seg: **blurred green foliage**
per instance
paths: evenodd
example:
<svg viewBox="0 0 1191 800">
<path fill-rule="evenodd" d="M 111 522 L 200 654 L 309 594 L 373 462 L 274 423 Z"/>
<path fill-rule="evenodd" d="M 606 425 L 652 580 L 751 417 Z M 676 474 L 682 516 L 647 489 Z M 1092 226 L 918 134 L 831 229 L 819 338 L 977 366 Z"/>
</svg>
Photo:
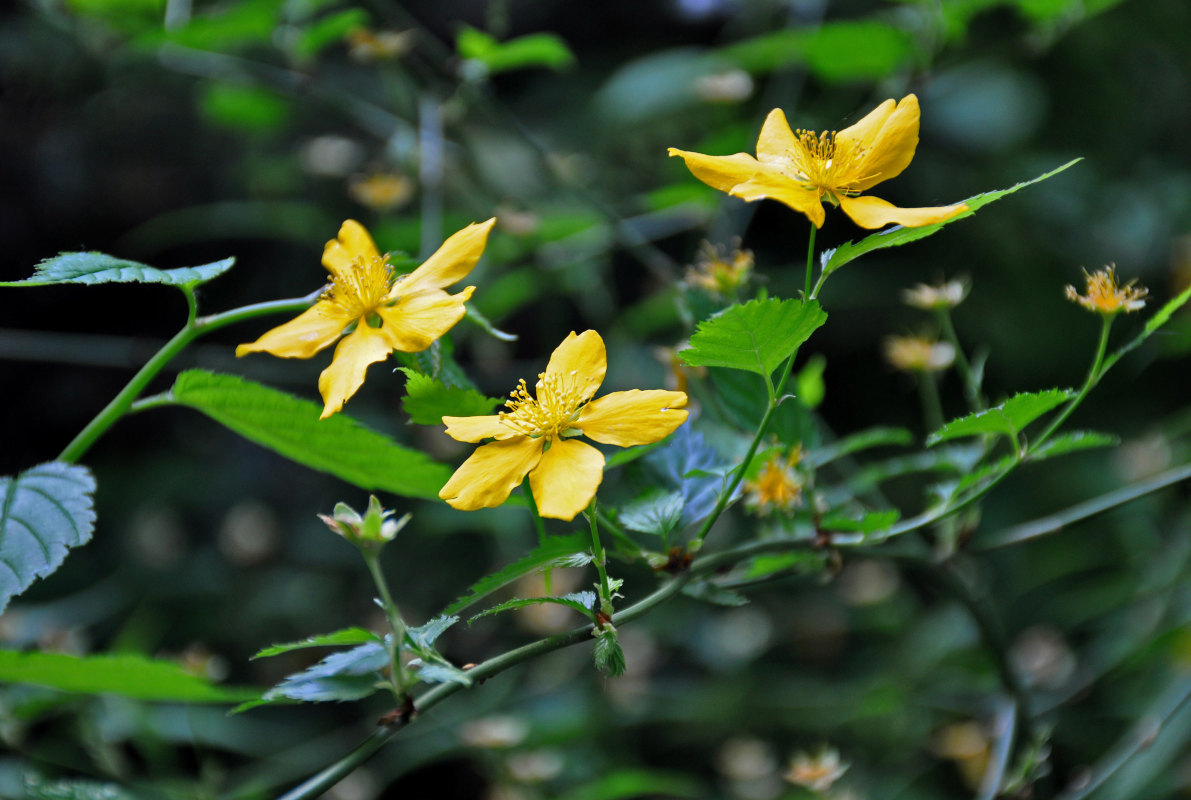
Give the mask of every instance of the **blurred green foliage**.
<svg viewBox="0 0 1191 800">
<path fill-rule="evenodd" d="M 0 139 L 3 143 L 0 280 L 23 280 L 44 257 L 85 247 L 172 267 L 237 256 L 238 266 L 200 294 L 209 309 L 311 293 L 321 285 L 320 248 L 347 216 L 365 221 L 384 249 L 427 255 L 448 232 L 495 213 L 501 221 L 475 279 L 477 309 L 519 341 L 501 343 L 464 321 L 452 359 L 468 366 L 483 396 L 532 374 L 566 331 L 599 328 L 612 351 L 609 388 L 662 383 L 685 327 L 673 286 L 703 238 L 726 245 L 737 235 L 756 253 L 756 283 L 785 298 L 801 289 L 806 226 L 774 204 L 747 205 L 699 185 L 664 148 L 751 153 L 761 119 L 781 106 L 797 128 L 840 129 L 878 101 L 916 91 L 923 103 L 922 141 L 912 169 L 889 186 L 903 205 L 950 202 L 1043 173 L 1078 156 L 1081 164 L 923 242 L 870 254 L 837 275 L 822 300 L 832 316 L 798 366 L 800 403 L 785 403 L 775 423 L 783 445 L 806 444 L 859 495 L 868 490 L 913 511 L 921 474 L 959 483 L 970 465 L 962 442 L 906 457 L 904 429 L 882 429 L 863 442 L 842 437 L 878 425 L 921 429 L 912 384 L 876 363 L 883 335 L 931 325 L 895 300 L 909 284 L 967 274 L 974 289 L 955 317 L 961 339 L 983 353 L 989 401 L 1081 380 L 1096 339 L 1095 320 L 1061 298 L 1062 286 L 1107 261 L 1150 286 L 1157 306 L 1187 283 L 1191 265 L 1191 53 L 1188 5 L 1110 0 L 982 0 L 627 4 L 521 3 L 72 0 L 0 11 Z M 780 779 L 792 752 L 832 743 L 852 765 L 841 783 L 860 797 L 929 799 L 973 795 L 964 767 L 993 747 L 1003 697 L 980 624 L 938 577 L 891 558 L 824 564 L 817 553 L 804 575 L 764 582 L 792 565 L 786 555 L 755 562 L 747 594 L 681 600 L 621 630 L 627 674 L 607 680 L 592 673 L 589 652 L 561 651 L 444 703 L 377 755 L 335 797 L 809 797 Z M 1167 489 L 1053 535 L 993 548 L 998 533 L 1186 462 L 1191 424 L 1182 365 L 1191 325 L 1179 317 L 1100 385 L 1074 423 L 1123 436 L 1120 449 L 1095 449 L 1006 481 L 981 511 L 928 543 L 955 555 L 952 576 L 983 601 L 1037 707 L 1040 766 L 1018 763 L 1039 797 L 1052 797 L 1107 755 L 1150 744 L 1091 797 L 1168 798 L 1186 791 L 1191 718 L 1186 709 L 1191 550 L 1185 491 Z M 166 659 L 230 685 L 269 686 L 323 656 L 303 649 L 250 661 L 266 645 L 378 620 L 356 554 L 313 517 L 343 499 L 362 506 L 359 489 L 281 460 L 186 412 L 153 409 L 120 424 L 89 459 L 100 481 L 95 539 L 0 617 L 4 647 Z M 0 795 L 18 797 L 269 797 L 340 755 L 367 735 L 385 705 L 261 708 L 229 718 L 224 708 L 145 703 L 16 683 L 0 687 Z M 0 289 L 0 374 L 5 394 L 0 475 L 51 459 L 184 317 L 184 305 L 153 287 Z M 384 563 L 413 618 L 430 619 L 484 574 L 533 581 L 523 558 L 537 543 L 519 507 L 459 515 L 437 504 L 389 499 L 415 517 Z M 457 663 L 471 662 L 576 621 L 567 609 L 522 609 L 447 631 L 441 647 Z M 246 325 L 197 348 L 184 366 L 240 373 L 312 398 L 320 362 L 234 362 L 233 346 L 260 333 Z M 435 430 L 402 424 L 399 376 L 376 375 L 354 401 L 353 416 L 447 462 L 465 453 Z M 727 420 L 756 418 L 760 379 L 710 368 Z M 358 187 L 374 174 L 400 177 L 416 187 L 406 205 L 384 206 Z M 862 233 L 830 214 L 819 245 L 843 248 Z M 962 387 L 948 377 L 939 386 L 949 419 L 963 413 Z M 652 569 L 619 565 L 631 593 L 653 584 Z M 608 490 L 630 496 L 634 471 L 660 468 L 643 456 Z M 551 572 L 555 595 L 585 588 L 561 566 Z M 892 519 L 836 519 L 838 530 L 888 527 Z M 715 534 L 730 542 L 746 522 L 736 518 Z M 1124 342 L 1140 325 L 1122 317 L 1114 334 Z"/>
</svg>

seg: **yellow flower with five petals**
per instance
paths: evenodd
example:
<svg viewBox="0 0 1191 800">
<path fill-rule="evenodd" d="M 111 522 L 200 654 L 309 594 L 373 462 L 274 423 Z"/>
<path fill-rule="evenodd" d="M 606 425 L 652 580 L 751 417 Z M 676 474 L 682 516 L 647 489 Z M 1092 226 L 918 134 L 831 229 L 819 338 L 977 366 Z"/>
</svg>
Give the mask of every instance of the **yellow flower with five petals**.
<svg viewBox="0 0 1191 800">
<path fill-rule="evenodd" d="M 386 255 L 382 257 L 367 230 L 355 220 L 344 221 L 336 238 L 326 243 L 321 263 L 331 273 L 331 284 L 313 306 L 294 319 L 265 333 L 254 342 L 237 346 L 237 357 L 253 352 L 266 352 L 285 358 L 308 358 L 338 341 L 331 365 L 320 374 L 319 389 L 324 402 L 322 419 L 338 412 L 363 383 L 368 366 L 384 359 L 393 351 L 422 352 L 466 315 L 465 304 L 475 289 L 469 286 L 455 295 L 443 290 L 468 275 L 482 256 L 495 217 L 482 223 L 474 223 L 452 235 L 425 263 L 406 275 L 395 275 Z"/>
<path fill-rule="evenodd" d="M 607 367 L 605 345 L 597 332 L 590 330 L 578 335 L 573 332 L 555 349 L 531 396 L 523 379 L 506 404 L 509 411 L 490 416 L 442 417 L 448 435 L 459 441 L 477 443 L 488 438 L 495 440 L 476 449 L 440 491 L 438 496 L 457 509 L 473 510 L 501 505 L 527 476 L 540 516 L 571 520 L 591 502 L 602 479 L 605 456 L 596 448 L 573 438 L 582 435 L 600 443 L 626 447 L 657 442 L 671 433 L 687 419 L 687 396 L 682 392 L 659 390 L 634 390 L 614 392 L 592 400 L 604 378 Z"/>
<path fill-rule="evenodd" d="M 860 227 L 875 229 L 893 223 L 916 227 L 942 222 L 968 209 L 962 204 L 941 207 L 901 208 L 879 198 L 861 194 L 878 183 L 900 174 L 911 162 L 918 142 L 920 110 L 916 96 L 911 93 L 898 102 L 888 99 L 854 125 L 838 132 L 817 133 L 805 130 L 792 131 L 782 110 L 775 107 L 765 120 L 757 144 L 757 158 L 744 153 L 725 156 L 712 156 L 670 148 L 669 155 L 682 157 L 694 175 L 708 185 L 748 201 L 772 198 L 807 216 L 818 229 L 825 220 L 823 201 L 840 207 Z"/>
</svg>

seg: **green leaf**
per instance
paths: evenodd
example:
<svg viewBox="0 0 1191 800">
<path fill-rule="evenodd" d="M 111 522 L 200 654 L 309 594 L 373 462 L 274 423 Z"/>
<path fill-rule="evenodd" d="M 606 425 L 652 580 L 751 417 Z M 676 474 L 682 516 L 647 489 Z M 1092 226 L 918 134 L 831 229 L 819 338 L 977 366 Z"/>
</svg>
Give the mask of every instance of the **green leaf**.
<svg viewBox="0 0 1191 800">
<path fill-rule="evenodd" d="M 424 654 L 433 650 L 434 642 L 448 629 L 460 620 L 457 616 L 440 615 L 419 626 L 406 629 L 406 641 L 417 651 Z"/>
<path fill-rule="evenodd" d="M 401 496 L 434 499 L 450 475 L 450 468 L 432 460 L 423 453 L 403 447 L 340 413 L 320 421 L 321 406 L 241 378 L 191 369 L 179 375 L 170 394 L 173 401 L 197 410 L 246 438 L 310 468 L 328 473 L 366 490 L 382 490 Z"/>
<path fill-rule="evenodd" d="M 696 332 L 690 339 L 690 347 L 677 354 L 683 361 L 692 366 L 724 367 L 756 373 L 766 378 L 821 326 L 828 318 L 816 301 L 781 300 L 776 298 L 766 298 L 731 307 L 711 318 L 700 323 Z"/>
<path fill-rule="evenodd" d="M 457 683 L 464 686 L 472 686 L 472 681 L 465 671 L 451 665 L 439 662 L 425 663 L 416 660 L 409 665 L 415 668 L 418 679 L 427 683 Z"/>
<path fill-rule="evenodd" d="M 684 507 L 684 498 L 681 491 L 668 492 L 660 489 L 655 489 L 625 506 L 620 512 L 617 519 L 621 526 L 631 530 L 665 537 L 682 523 Z"/>
<path fill-rule="evenodd" d="M 603 774 L 596 780 L 578 787 L 561 796 L 558 800 L 625 800 L 642 797 L 691 798 L 712 796 L 687 774 L 640 769 L 626 769 Z"/>
<path fill-rule="evenodd" d="M 765 73 L 792 64 L 805 64 L 819 76 L 828 80 L 859 80 L 886 77 L 913 54 L 913 40 L 906 32 L 877 21 L 861 20 L 830 22 L 810 28 L 805 27 L 791 28 L 742 40 L 719 50 L 719 55 L 731 59 L 751 73 Z"/>
<path fill-rule="evenodd" d="M 201 99 L 202 112 L 211 120 L 229 127 L 249 131 L 272 131 L 284 125 L 290 119 L 292 108 L 290 102 L 265 89 L 212 82 Z"/>
<path fill-rule="evenodd" d="M 816 572 L 822 569 L 826 563 L 827 555 L 824 551 L 815 551 L 805 550 L 761 555 L 751 560 L 745 573 L 746 579 L 755 580 L 785 572 Z"/>
<path fill-rule="evenodd" d="M 383 641 L 380 636 L 368 630 L 357 627 L 350 627 L 331 633 L 312 636 L 302 640 L 286 643 L 276 644 L 261 650 L 254 655 L 253 659 L 278 655 L 295 650 L 314 647 L 347 645 Z"/>
<path fill-rule="evenodd" d="M 1169 301 L 1147 321 L 1142 331 L 1135 337 L 1107 358 L 1102 367 L 1100 373 L 1100 378 L 1125 355 L 1139 346 L 1155 332 L 1166 324 L 1174 313 L 1191 299 L 1191 286 Z"/>
<path fill-rule="evenodd" d="M 593 648 L 593 657 L 596 667 L 602 674 L 613 677 L 618 677 L 624 674 L 626 666 L 623 650 L 619 644 L 616 629 L 611 625 L 598 631 Z"/>
<path fill-rule="evenodd" d="M 1069 168 L 1082 159 L 1074 159 L 1066 164 L 1026 182 L 1019 183 L 1009 188 L 976 195 L 963 201 L 969 206 L 969 210 L 941 223 L 919 227 L 894 226 L 866 237 L 857 242 L 847 242 L 835 249 L 823 252 L 821 258 L 823 279 L 850 261 L 875 250 L 906 244 L 932 235 L 948 224 L 971 216 L 979 209 L 1014 192 L 1047 179 Z"/>
<path fill-rule="evenodd" d="M 318 19 L 301 32 L 294 44 L 294 51 L 299 57 L 310 58 L 330 46 L 339 43 L 353 29 L 366 27 L 370 21 L 368 13 L 358 8 L 350 8 Z"/>
<path fill-rule="evenodd" d="M 716 585 L 708 581 L 695 581 L 684 586 L 681 592 L 685 595 L 710 604 L 727 607 L 737 607 L 746 605 L 750 602 L 748 598 L 739 593 Z"/>
<path fill-rule="evenodd" d="M 395 354 L 402 363 L 420 373 L 435 379 L 446 386 L 471 389 L 476 388 L 466 373 L 453 357 L 453 342 L 448 336 L 434 341 L 426 350 L 415 353 L 407 353 L 399 352 Z"/>
<path fill-rule="evenodd" d="M 592 561 L 588 549 L 591 543 L 588 533 L 576 533 L 565 537 L 551 537 L 544 543 L 517 561 L 490 575 L 485 576 L 472 585 L 466 594 L 460 597 L 444 610 L 443 615 L 454 615 L 487 596 L 522 577 L 549 569 L 570 566 L 582 566 Z"/>
<path fill-rule="evenodd" d="M 1021 393 L 993 408 L 973 413 L 948 423 L 927 437 L 928 446 L 959 437 L 992 434 L 1015 436 L 1030 423 L 1047 412 L 1076 395 L 1070 390 L 1053 389 L 1035 393 Z"/>
<path fill-rule="evenodd" d="M 258 692 L 250 689 L 214 686 L 204 678 L 188 672 L 172 661 L 151 659 L 137 655 L 95 655 L 83 657 L 57 653 L 23 652 L 0 650 L 0 683 L 24 683 L 70 692 L 90 694 L 113 694 L 142 700 L 190 703 L 231 703 L 257 696 Z"/>
<path fill-rule="evenodd" d="M 549 604 L 562 605 L 573 609 L 583 614 L 589 618 L 594 618 L 593 610 L 596 600 L 596 594 L 591 591 L 582 591 L 560 596 L 547 596 L 527 598 L 514 598 L 477 614 L 468 619 L 468 626 L 478 619 L 509 610 L 513 610 L 534 605 Z"/>
<path fill-rule="evenodd" d="M 902 446 L 910 444 L 913 440 L 913 436 L 906 428 L 876 427 L 850 435 L 831 444 L 820 447 L 804 456 L 808 466 L 820 467 L 838 459 L 860 451 L 883 446 Z"/>
<path fill-rule="evenodd" d="M 662 446 L 669 438 L 648 444 L 619 449 L 614 453 L 607 457 L 604 468 L 605 472 L 614 468 L 625 465 L 647 455 L 653 450 Z"/>
<path fill-rule="evenodd" d="M 373 642 L 348 650 L 328 656 L 310 668 L 288 676 L 279 684 L 263 694 L 260 699 L 265 702 L 281 699 L 286 699 L 310 702 L 340 701 L 362 699 L 377 690 L 377 683 L 381 678 L 380 671 L 389 666 L 389 655 L 383 643 Z"/>
<path fill-rule="evenodd" d="M 1119 437 L 1115 435 L 1091 431 L 1074 431 L 1051 437 L 1040 446 L 1030 452 L 1028 457 L 1032 461 L 1040 460 L 1083 450 L 1117 445 L 1120 441 Z"/>
<path fill-rule="evenodd" d="M 25 470 L 13 478 L 0 478 L 0 612 L 4 611 L 10 599 L 26 589 L 36 579 L 53 573 L 63 562 L 69 548 L 82 545 L 90 540 L 96 522 L 91 500 L 96 487 L 94 479 L 85 467 L 58 462 L 51 462 Z"/>
<path fill-rule="evenodd" d="M 813 410 L 821 403 L 825 395 L 825 384 L 823 378 L 823 374 L 826 364 L 826 358 L 821 354 L 816 353 L 811 357 L 800 371 L 795 375 L 795 394 L 805 408 Z"/>
<path fill-rule="evenodd" d="M 857 519 L 843 512 L 834 512 L 827 515 L 820 521 L 819 526 L 822 530 L 848 532 L 858 532 L 866 535 L 890 528 L 900 517 L 899 511 L 895 509 L 867 512 Z"/>
<path fill-rule="evenodd" d="M 229 258 L 196 267 L 161 269 L 97 252 L 69 252 L 41 261 L 36 267 L 33 277 L 17 281 L 0 282 L 0 286 L 40 286 L 65 284 L 88 285 L 107 283 L 126 283 L 131 282 L 164 284 L 176 286 L 195 286 L 209 281 L 225 272 L 233 266 L 235 259 Z"/>
<path fill-rule="evenodd" d="M 26 773 L 23 778 L 23 800 L 140 800 L 144 795 L 131 793 L 117 784 L 78 780 L 49 780 L 34 774 Z"/>
<path fill-rule="evenodd" d="M 487 34 L 465 25 L 460 31 L 456 40 L 457 51 L 461 57 L 481 63 L 489 74 L 522 68 L 540 66 L 558 70 L 571 66 L 576 59 L 562 38 L 550 33 L 530 34 L 501 43 Z"/>
<path fill-rule="evenodd" d="M 406 393 L 402 400 L 403 410 L 410 416 L 410 422 L 423 425 L 442 425 L 442 416 L 479 416 L 490 415 L 502 399 L 487 397 L 473 389 L 446 385 L 433 378 L 403 366 L 400 370 L 407 376 Z"/>
</svg>

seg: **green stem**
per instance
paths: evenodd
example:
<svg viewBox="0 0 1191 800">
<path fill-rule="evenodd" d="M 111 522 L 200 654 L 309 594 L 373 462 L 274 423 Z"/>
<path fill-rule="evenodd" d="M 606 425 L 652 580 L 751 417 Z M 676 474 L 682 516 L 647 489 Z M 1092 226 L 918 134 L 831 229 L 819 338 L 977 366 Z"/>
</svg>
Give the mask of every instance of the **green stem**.
<svg viewBox="0 0 1191 800">
<path fill-rule="evenodd" d="M 613 612 L 611 585 L 606 570 L 606 556 L 600 539 L 597 518 L 596 501 L 594 497 L 586 513 L 589 520 L 594 562 L 600 578 L 600 609 L 603 614 L 611 616 Z"/>
<path fill-rule="evenodd" d="M 944 339 L 953 346 L 955 353 L 955 366 L 963 385 L 966 400 L 973 411 L 983 410 L 985 405 L 975 378 L 975 375 L 961 345 L 952 321 L 949 308 L 938 308 L 936 314 Z"/>
<path fill-rule="evenodd" d="M 942 408 L 936 378 L 932 372 L 920 371 L 915 374 L 927 432 L 935 431 L 942 427 L 944 421 Z"/>
<path fill-rule="evenodd" d="M 395 696 L 398 702 L 402 702 L 407 690 L 407 685 L 405 672 L 400 662 L 400 654 L 406 634 L 406 626 L 390 593 L 379 562 L 379 549 L 362 546 L 360 550 L 382 600 L 383 607 L 392 632 L 388 645 L 391 667 L 390 674 Z"/>
<path fill-rule="evenodd" d="M 1074 410 L 1078 407 L 1089 392 L 1098 382 L 1101 376 L 1100 369 L 1106 352 L 1109 335 L 1114 315 L 1102 315 L 1102 325 L 1098 345 L 1093 361 L 1084 384 L 1076 397 L 1070 401 L 1044 431 L 1031 445 L 1029 449 L 1031 453 L 1044 443 L 1066 420 Z"/>
<path fill-rule="evenodd" d="M 804 285 L 804 299 L 810 299 L 814 297 L 812 294 L 812 279 L 814 250 L 817 228 L 812 222 L 811 224 L 807 255 L 806 271 Z"/>
<path fill-rule="evenodd" d="M 186 325 L 159 350 L 133 377 L 129 382 L 80 432 L 58 456 L 58 460 L 73 463 L 82 457 L 90 448 L 114 423 L 131 410 L 134 401 L 163 368 L 194 340 L 204 334 L 230 324 L 269 314 L 306 309 L 317 296 L 255 304 L 202 318 L 196 318 L 196 308 L 193 290 L 189 287 L 183 287 L 188 303 L 188 319 Z"/>
</svg>

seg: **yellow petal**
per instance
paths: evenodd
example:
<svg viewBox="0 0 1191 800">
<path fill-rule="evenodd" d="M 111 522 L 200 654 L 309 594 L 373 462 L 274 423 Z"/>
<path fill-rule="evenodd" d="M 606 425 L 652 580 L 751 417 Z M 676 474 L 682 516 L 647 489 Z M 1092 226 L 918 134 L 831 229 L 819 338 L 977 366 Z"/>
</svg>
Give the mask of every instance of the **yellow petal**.
<svg viewBox="0 0 1191 800">
<path fill-rule="evenodd" d="M 543 440 L 519 436 L 481 446 L 460 466 L 440 491 L 438 496 L 454 508 L 466 510 L 500 506 L 522 482 L 526 474 L 538 464 L 542 454 Z"/>
<path fill-rule="evenodd" d="M 367 263 L 373 259 L 379 259 L 380 255 L 374 242 L 366 229 L 355 220 L 347 219 L 341 226 L 337 239 L 330 240 L 325 245 L 322 263 L 333 275 L 337 275 L 351 266 L 357 258 Z"/>
<path fill-rule="evenodd" d="M 775 169 L 763 167 L 748 181 L 732 188 L 730 194 L 751 201 L 762 198 L 768 198 L 783 203 L 797 212 L 805 214 L 816 227 L 821 227 L 825 219 L 825 215 L 818 190 L 807 187 Z"/>
<path fill-rule="evenodd" d="M 459 281 L 473 269 L 484 251 L 489 233 L 496 221 L 495 217 L 481 223 L 473 223 L 449 237 L 437 251 L 413 272 L 401 279 L 394 288 L 395 293 L 405 295 L 443 288 Z"/>
<path fill-rule="evenodd" d="M 789 158 L 789 153 L 795 146 L 795 137 L 788 123 L 783 111 L 779 108 L 775 108 L 769 114 L 763 124 L 757 143 L 757 159 L 762 162 L 787 162 Z"/>
<path fill-rule="evenodd" d="M 898 103 L 892 99 L 887 99 L 872 111 L 856 123 L 838 132 L 835 138 L 837 143 L 844 142 L 862 148 L 870 147 L 879 134 L 886 122 L 898 107 Z M 904 98 L 903 103 L 913 98 L 913 104 L 917 104 L 917 97 L 911 94 Z"/>
<path fill-rule="evenodd" d="M 237 357 L 253 352 L 268 352 L 279 357 L 294 358 L 308 358 L 335 342 L 353 318 L 339 305 L 325 301 L 319 301 L 294 319 L 268 331 L 254 342 L 239 345 L 236 350 Z"/>
<path fill-rule="evenodd" d="M 507 439 L 518 434 L 501 422 L 498 415 L 462 417 L 443 416 L 442 421 L 446 428 L 446 434 L 458 441 L 475 443 L 487 438 Z"/>
<path fill-rule="evenodd" d="M 593 396 L 604 379 L 607 366 L 605 346 L 599 334 L 592 329 L 578 335 L 572 331 L 564 341 L 553 351 L 545 372 L 546 377 L 565 382 L 583 381 L 582 390 L 574 396 L 576 404 L 585 402 Z"/>
<path fill-rule="evenodd" d="M 945 221 L 967 210 L 967 206 L 963 204 L 941 207 L 899 208 L 882 199 L 871 196 L 845 197 L 840 200 L 842 210 L 858 225 L 865 228 L 875 229 L 891 223 L 896 223 L 909 227 L 919 227 Z"/>
<path fill-rule="evenodd" d="M 688 412 L 682 408 L 687 404 L 687 396 L 682 392 L 658 390 L 632 390 L 612 393 L 586 404 L 575 426 L 583 431 L 586 436 L 597 442 L 625 447 L 656 442 L 670 434 L 687 419 Z"/>
<path fill-rule="evenodd" d="M 571 520 L 591 502 L 602 479 L 604 457 L 596 448 L 574 439 L 559 439 L 553 441 L 529 476 L 530 484 L 535 502 L 542 517 Z"/>
<path fill-rule="evenodd" d="M 669 156 L 681 156 L 690 170 L 699 180 L 716 189 L 730 193 L 734 187 L 750 180 L 761 166 L 757 160 L 748 154 L 742 153 L 726 156 L 711 156 L 677 149 L 668 148 Z"/>
<path fill-rule="evenodd" d="M 320 418 L 326 418 L 339 411 L 347 400 L 357 391 L 364 381 L 367 368 L 372 364 L 385 359 L 393 349 L 384 333 L 361 322 L 354 332 L 344 337 L 336 349 L 331 365 L 320 374 L 318 386 L 325 404 Z"/>
<path fill-rule="evenodd" d="M 382 329 L 393 349 L 408 352 L 419 352 L 424 350 L 453 327 L 466 314 L 465 303 L 474 291 L 475 287 L 467 287 L 462 291 L 453 295 L 437 289 L 401 297 L 394 305 L 380 308 L 376 312 L 382 319 Z"/>
<path fill-rule="evenodd" d="M 864 138 L 857 141 L 866 151 L 856 164 L 853 172 L 854 178 L 848 182 L 848 188 L 861 191 L 899 174 L 908 166 L 914 156 L 919 137 L 920 110 L 916 96 L 912 94 L 902 99 L 884 119 L 878 129 L 864 130 Z M 892 107 L 891 100 L 882 105 Z"/>
</svg>

